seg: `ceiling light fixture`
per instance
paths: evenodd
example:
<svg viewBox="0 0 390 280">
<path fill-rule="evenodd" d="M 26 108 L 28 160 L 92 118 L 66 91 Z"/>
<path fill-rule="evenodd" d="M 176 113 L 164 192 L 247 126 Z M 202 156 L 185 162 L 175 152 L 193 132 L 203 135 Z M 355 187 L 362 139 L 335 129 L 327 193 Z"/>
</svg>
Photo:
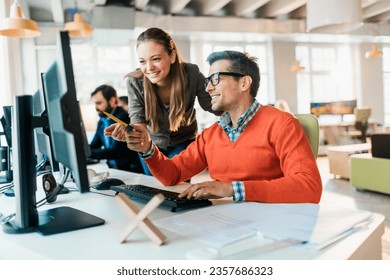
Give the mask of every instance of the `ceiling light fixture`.
<svg viewBox="0 0 390 280">
<path fill-rule="evenodd" d="M 381 58 L 383 56 L 383 52 L 380 50 L 376 44 L 372 45 L 372 46 L 371 50 L 366 52 L 365 55 L 366 58 Z"/>
<path fill-rule="evenodd" d="M 70 36 L 75 37 L 87 37 L 92 36 L 93 32 L 93 30 L 92 26 L 84 21 L 82 15 L 79 13 L 75 13 L 74 16 L 74 21 L 66 23 L 64 29 L 68 32 Z"/>
<path fill-rule="evenodd" d="M 317 33 L 345 33 L 362 26 L 362 11 L 361 0 L 307 0 L 307 31 Z"/>
<path fill-rule="evenodd" d="M 292 65 L 290 69 L 291 71 L 296 73 L 304 70 L 305 68 L 304 66 L 300 65 L 300 61 L 298 60 L 297 59 L 293 65 Z"/>
<path fill-rule="evenodd" d="M 15 0 L 10 8 L 10 18 L 5 18 L 0 21 L 0 35 L 11 37 L 24 38 L 32 38 L 41 35 L 41 33 L 38 29 L 38 25 L 35 21 L 25 18 L 24 18 L 23 14 L 22 9 L 17 1 Z"/>
</svg>

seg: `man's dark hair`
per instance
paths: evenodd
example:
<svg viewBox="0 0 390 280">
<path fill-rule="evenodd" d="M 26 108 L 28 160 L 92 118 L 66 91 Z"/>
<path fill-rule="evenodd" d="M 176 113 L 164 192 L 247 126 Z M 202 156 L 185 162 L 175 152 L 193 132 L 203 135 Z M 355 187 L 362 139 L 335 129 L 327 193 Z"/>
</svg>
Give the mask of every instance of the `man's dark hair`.
<svg viewBox="0 0 390 280">
<path fill-rule="evenodd" d="M 116 99 L 117 95 L 116 90 L 112 87 L 108 85 L 104 84 L 99 86 L 91 93 L 91 97 L 98 93 L 100 91 L 101 91 L 104 98 L 109 102 L 109 100 L 113 97 L 115 97 Z"/>
<path fill-rule="evenodd" d="M 260 82 L 260 72 L 259 67 L 257 63 L 257 58 L 249 56 L 249 54 L 241 52 L 229 50 L 214 52 L 209 55 L 207 61 L 211 66 L 215 62 L 219 60 L 226 60 L 230 61 L 230 65 L 227 70 L 233 72 L 239 73 L 250 76 L 252 78 L 252 82 L 250 94 L 255 98 L 257 94 L 259 88 Z M 233 78 L 239 79 L 239 77 L 235 77 Z"/>
<path fill-rule="evenodd" d="M 119 100 L 124 104 L 128 104 L 128 96 L 119 96 Z"/>
</svg>

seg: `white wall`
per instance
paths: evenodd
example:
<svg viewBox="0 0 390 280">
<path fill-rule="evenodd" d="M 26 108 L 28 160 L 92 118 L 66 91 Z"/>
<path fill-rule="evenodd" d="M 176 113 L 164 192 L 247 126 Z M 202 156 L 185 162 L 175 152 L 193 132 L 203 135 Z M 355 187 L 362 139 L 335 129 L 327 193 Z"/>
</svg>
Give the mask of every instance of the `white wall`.
<svg viewBox="0 0 390 280">
<path fill-rule="evenodd" d="M 295 61 L 295 42 L 290 42 L 274 41 L 272 44 L 273 59 L 274 65 L 273 64 L 274 72 L 273 74 L 274 78 L 275 100 L 280 99 L 287 101 L 292 112 L 297 113 L 298 106 L 297 105 L 297 93 L 296 74 L 290 70 L 291 67 Z"/>
<path fill-rule="evenodd" d="M 384 123 L 384 99 L 383 84 L 382 63 L 382 59 L 378 58 L 371 58 L 367 59 L 365 56 L 366 51 L 370 49 L 372 44 L 361 44 L 359 49 L 360 63 L 360 75 L 358 79 L 360 86 L 360 95 L 358 96 L 359 106 L 368 106 L 372 108 L 371 118 L 379 123 Z"/>
</svg>

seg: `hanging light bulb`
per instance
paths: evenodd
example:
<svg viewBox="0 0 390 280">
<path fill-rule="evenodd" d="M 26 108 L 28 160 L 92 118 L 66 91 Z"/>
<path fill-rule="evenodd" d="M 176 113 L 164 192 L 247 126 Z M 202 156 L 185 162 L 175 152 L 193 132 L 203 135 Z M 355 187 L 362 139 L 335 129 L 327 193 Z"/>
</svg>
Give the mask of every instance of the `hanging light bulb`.
<svg viewBox="0 0 390 280">
<path fill-rule="evenodd" d="M 74 21 L 66 23 L 64 29 L 68 32 L 70 36 L 75 37 L 88 37 L 92 35 L 93 34 L 93 30 L 92 26 L 84 21 L 83 18 L 80 13 L 75 13 L 74 17 Z"/>
<path fill-rule="evenodd" d="M 37 23 L 34 21 L 23 17 L 23 13 L 21 8 L 18 2 L 14 1 L 10 8 L 10 17 L 0 20 L 0 35 L 11 37 L 24 38 L 32 38 L 41 35 L 41 33 L 38 29 Z"/>
<path fill-rule="evenodd" d="M 298 60 L 297 59 L 293 65 L 292 65 L 290 69 L 292 72 L 296 72 L 296 73 L 304 70 L 305 68 L 304 66 L 300 65 L 300 61 Z"/>
<path fill-rule="evenodd" d="M 377 45 L 376 44 L 372 45 L 372 46 L 371 50 L 366 52 L 365 55 L 366 58 L 381 58 L 383 54 L 384 53 L 380 50 L 379 49 Z"/>
</svg>

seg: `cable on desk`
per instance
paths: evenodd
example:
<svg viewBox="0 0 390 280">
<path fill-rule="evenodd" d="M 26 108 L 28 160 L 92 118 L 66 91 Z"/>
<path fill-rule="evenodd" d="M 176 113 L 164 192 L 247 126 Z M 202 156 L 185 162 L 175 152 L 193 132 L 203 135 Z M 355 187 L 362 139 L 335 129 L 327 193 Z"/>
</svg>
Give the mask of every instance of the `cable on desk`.
<svg viewBox="0 0 390 280">
<path fill-rule="evenodd" d="M 45 157 L 36 165 L 35 170 L 36 168 L 36 176 L 38 176 L 46 174 L 51 172 L 52 171 L 46 170 L 41 170 L 45 165 L 48 161 L 48 159 L 49 158 Z M 0 187 L 0 194 L 3 194 L 14 187 L 14 183 L 13 181 L 9 183 L 1 186 Z"/>
<path fill-rule="evenodd" d="M 91 191 L 91 189 L 95 189 L 96 190 L 95 188 L 91 187 L 90 188 L 90 192 L 93 193 L 101 195 L 103 195 L 111 197 L 115 197 L 117 195 L 113 195 L 105 193 L 98 191 Z"/>
<path fill-rule="evenodd" d="M 55 190 L 49 195 L 37 202 L 36 203 L 36 207 L 38 208 L 47 203 L 47 201 L 51 198 L 55 196 L 64 188 L 64 184 L 69 176 L 70 174 L 70 170 L 67 168 Z M 11 214 L 7 216 L 4 216 L 1 212 L 0 215 L 0 223 L 3 224 L 4 224 L 10 221 L 16 214 L 16 213 Z"/>
<path fill-rule="evenodd" d="M 44 168 L 46 164 L 49 160 L 48 157 L 44 156 L 43 156 L 42 160 L 36 165 L 36 171 L 37 173 L 41 171 L 45 171 L 41 169 Z"/>
<path fill-rule="evenodd" d="M 14 213 L 4 217 L 4 216 L 0 211 L 0 223 L 3 224 L 4 224 L 10 221 L 16 214 L 17 213 Z"/>
<path fill-rule="evenodd" d="M 7 192 L 8 190 L 13 188 L 14 184 L 12 181 L 11 183 L 9 183 L 0 187 L 0 194 L 3 194 Z"/>
</svg>

